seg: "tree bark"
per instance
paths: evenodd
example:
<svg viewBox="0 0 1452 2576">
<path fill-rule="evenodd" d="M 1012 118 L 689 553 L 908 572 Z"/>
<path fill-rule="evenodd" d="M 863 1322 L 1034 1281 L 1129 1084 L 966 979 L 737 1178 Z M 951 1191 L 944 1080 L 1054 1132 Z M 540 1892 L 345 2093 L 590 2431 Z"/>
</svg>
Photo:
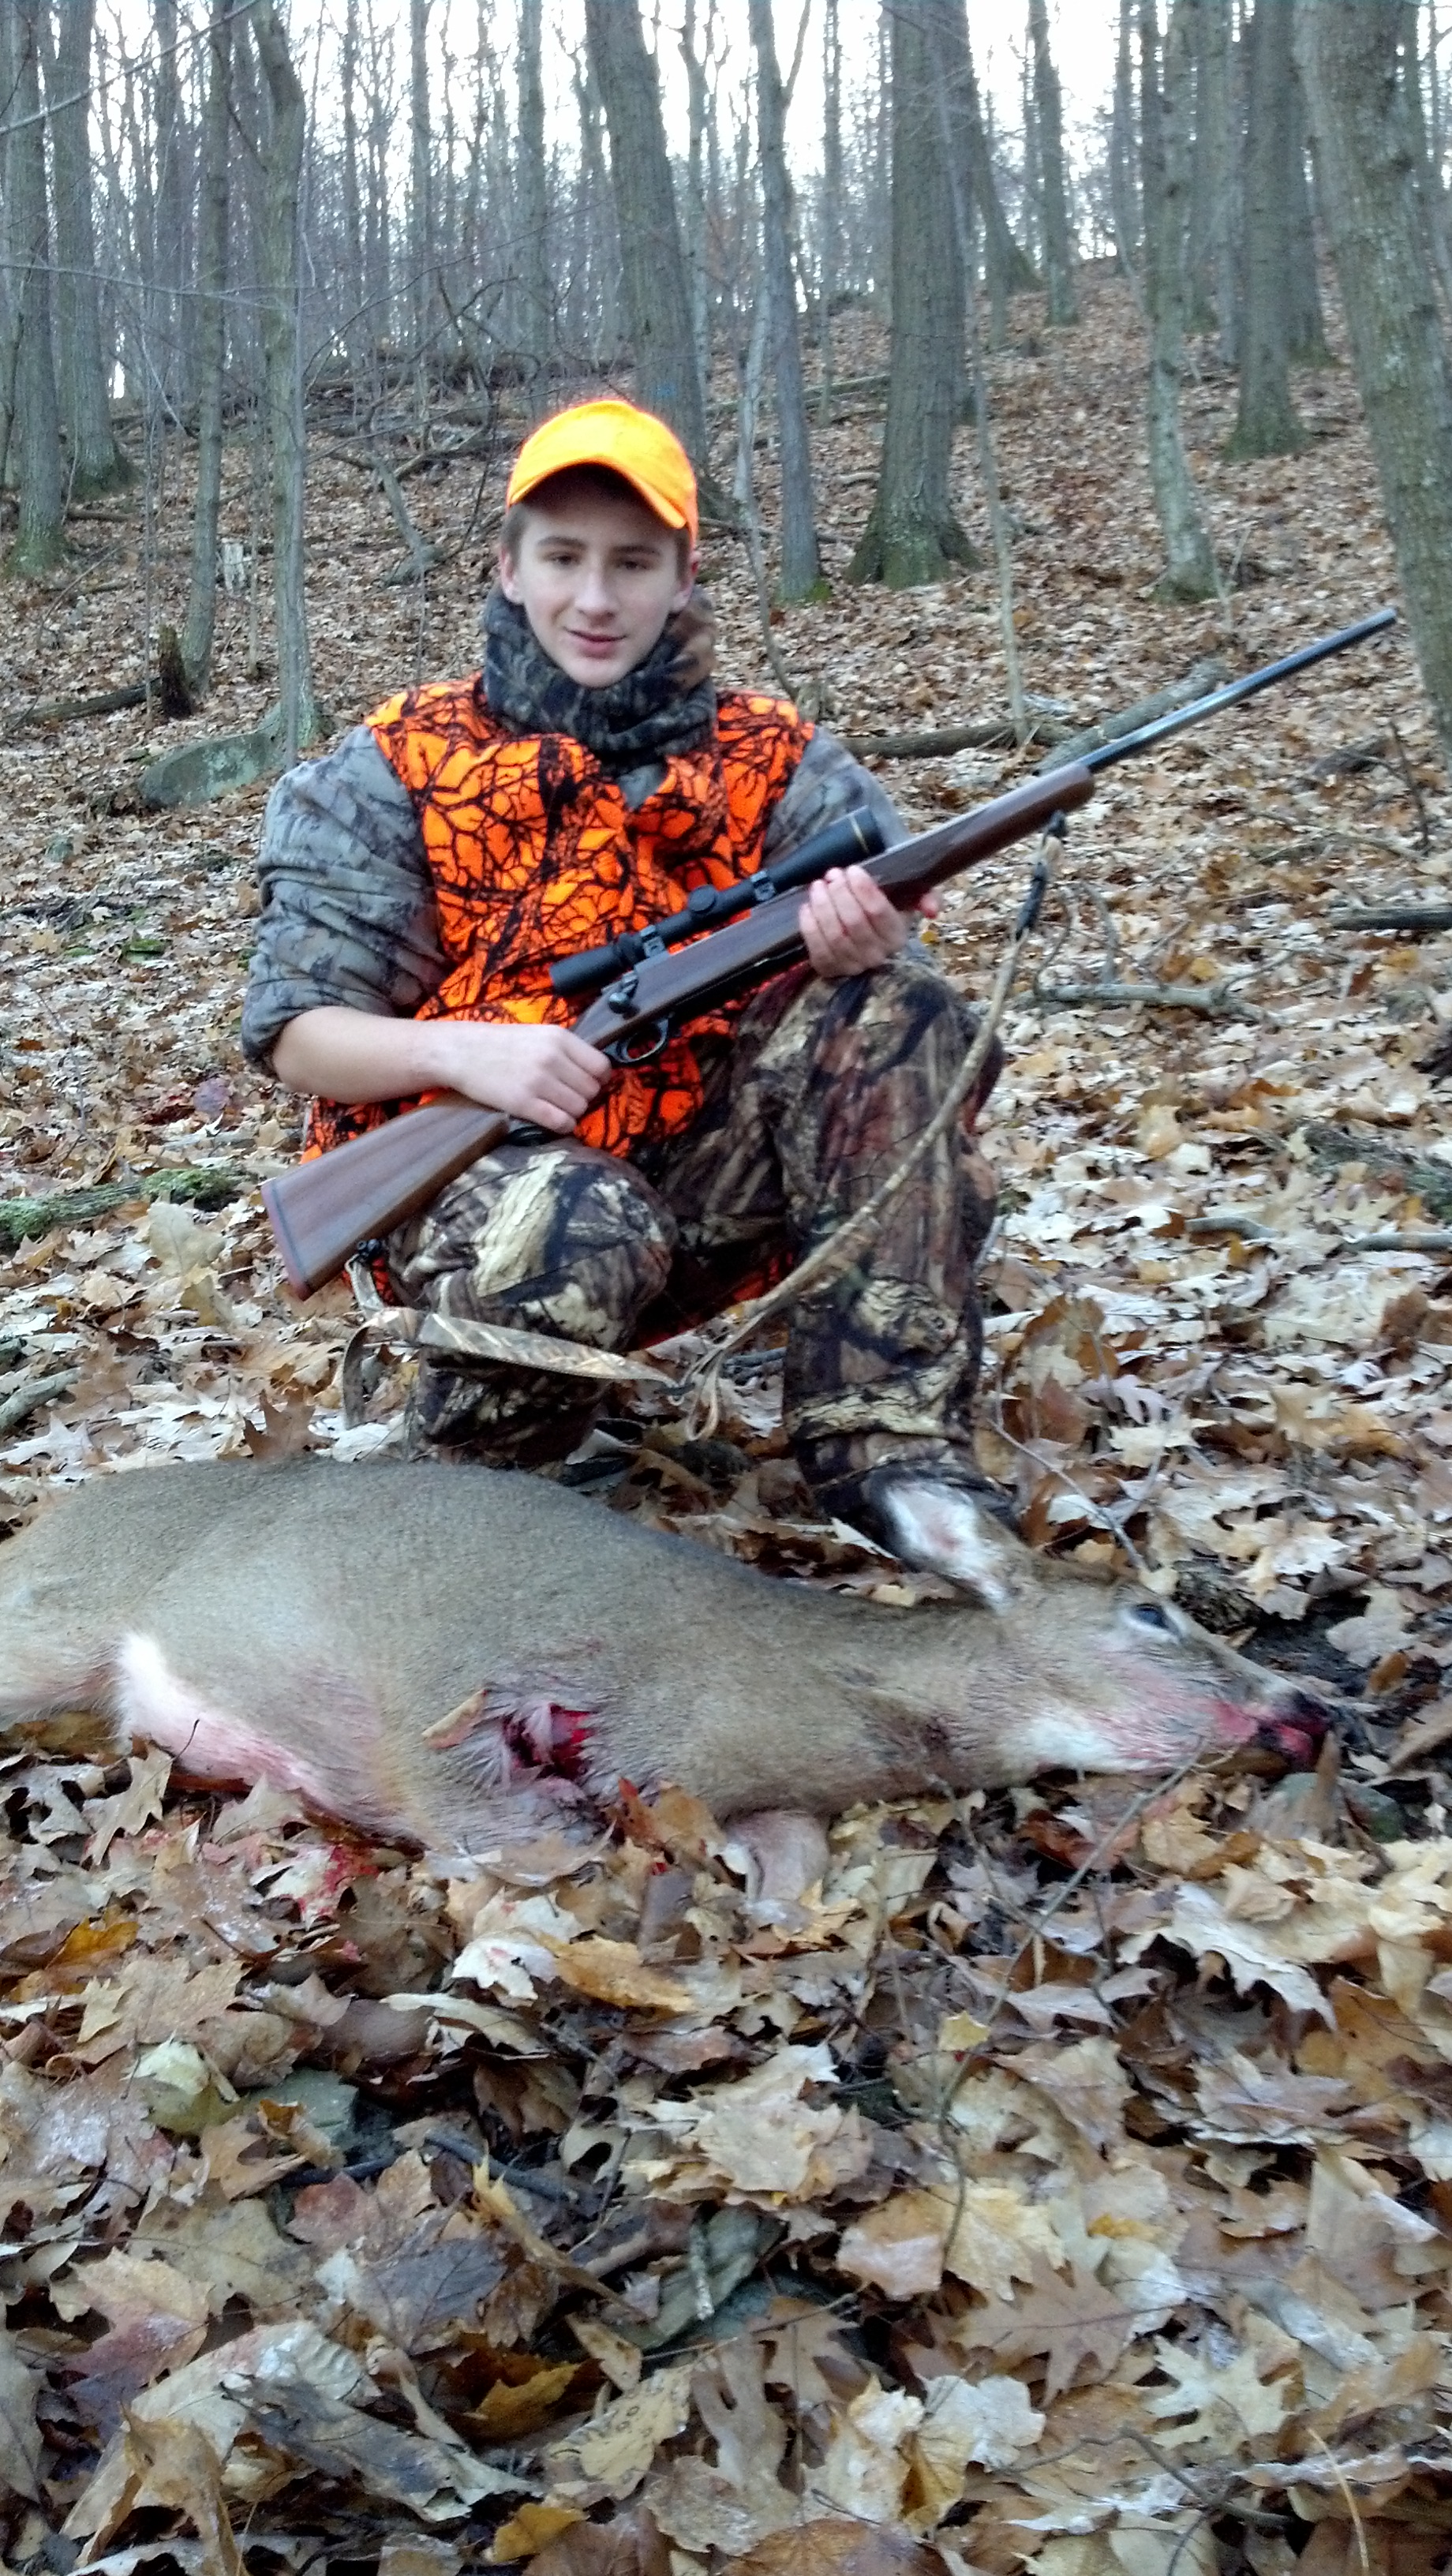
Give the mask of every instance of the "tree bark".
<svg viewBox="0 0 1452 2576">
<path fill-rule="evenodd" d="M 800 601 L 815 592 L 820 580 L 798 315 L 791 252 L 791 221 L 784 132 L 785 105 L 775 46 L 770 0 L 749 0 L 749 22 L 757 69 L 758 127 L 763 207 L 762 238 L 764 287 L 768 303 L 775 377 L 781 492 L 779 596 L 783 601 Z"/>
<path fill-rule="evenodd" d="M 1189 61 L 1186 0 L 1173 0 L 1166 40 L 1162 87 L 1156 0 L 1140 0 L 1141 133 L 1145 292 L 1151 339 L 1148 379 L 1148 434 L 1150 473 L 1167 562 L 1161 586 L 1169 596 L 1188 600 L 1212 596 L 1219 590 L 1216 569 L 1184 443 L 1179 410 L 1179 387 L 1183 348 L 1183 276 L 1186 180 L 1183 141 Z"/>
<path fill-rule="evenodd" d="M 1293 145 L 1288 162 L 1288 194 L 1287 331 L 1291 362 L 1319 366 L 1332 363 L 1319 287 L 1315 211 L 1309 177 L 1310 138 L 1303 89 L 1298 73 L 1293 80 Z M 1451 273 L 1444 283 L 1452 293 Z"/>
<path fill-rule="evenodd" d="M 1440 323 L 1417 194 L 1414 145 L 1397 68 L 1397 10 L 1356 0 L 1296 0 L 1296 47 L 1311 125 L 1320 190 L 1348 324 L 1354 361 L 1417 657 L 1445 753 L 1452 757 L 1452 600 L 1446 576 L 1452 557 L 1452 371 Z"/>
<path fill-rule="evenodd" d="M 71 496 L 80 500 L 123 487 L 133 479 L 134 469 L 117 444 L 111 423 L 107 365 L 102 347 L 87 119 L 95 0 L 69 0 L 60 13 L 55 53 L 48 61 L 47 87 L 54 169 L 57 255 L 55 324 L 62 416 L 69 444 Z"/>
<path fill-rule="evenodd" d="M 428 67 L 428 17 L 431 0 L 410 0 L 409 15 L 410 50 L 410 176 L 409 199 L 412 331 L 416 364 L 424 368 L 435 319 L 432 143 Z"/>
<path fill-rule="evenodd" d="M 1294 91 L 1291 12 L 1284 0 L 1258 0 L 1243 39 L 1248 49 L 1248 110 L 1244 203 L 1244 293 L 1238 418 L 1226 452 L 1235 458 L 1297 453 L 1305 440 L 1291 397 L 1289 367 L 1290 164 L 1301 149 L 1299 102 Z"/>
<path fill-rule="evenodd" d="M 707 77 L 714 27 L 714 7 L 709 5 L 699 52 L 696 39 L 696 0 L 686 0 L 680 45 L 688 85 L 688 145 L 684 242 L 693 338 L 698 372 L 703 388 L 709 384 L 711 365 L 711 322 L 708 265 L 708 214 L 705 178 L 706 144 L 712 113 Z"/>
<path fill-rule="evenodd" d="M 703 493 L 718 510 L 721 504 L 709 479 L 704 393 L 696 363 L 688 284 L 667 154 L 656 66 L 644 40 L 637 0 L 586 0 L 587 44 L 609 134 L 612 189 L 618 225 L 625 320 L 635 362 L 638 401 L 673 426 L 692 461 Z"/>
<path fill-rule="evenodd" d="M 891 255 L 892 326 L 889 393 L 882 462 L 873 509 L 847 575 L 853 581 L 881 580 L 892 589 L 942 580 L 953 563 L 973 564 L 977 555 L 952 511 L 948 486 L 953 433 L 963 391 L 964 283 L 934 83 L 943 0 L 896 0 L 891 15 L 891 98 L 892 116 Z"/>
<path fill-rule="evenodd" d="M 306 120 L 304 95 L 292 61 L 277 0 L 254 0 L 251 27 L 272 108 L 264 161 L 265 186 L 259 254 L 263 343 L 272 462 L 273 577 L 282 745 L 288 766 L 322 730 L 313 684 L 305 591 L 306 452 L 300 338 L 299 257 L 299 202 Z"/>
<path fill-rule="evenodd" d="M 953 122 L 959 154 L 966 155 L 969 188 L 984 228 L 985 271 L 990 299 L 994 347 L 1001 347 L 1006 340 L 1006 299 L 1010 294 L 1036 290 L 1040 282 L 1032 264 L 1009 227 L 1000 196 L 987 135 L 970 42 L 966 0 L 952 0 L 943 17 L 945 76 L 955 92 Z"/>
<path fill-rule="evenodd" d="M 214 637 L 218 534 L 223 460 L 223 392 L 226 345 L 229 198 L 228 181 L 231 27 L 225 0 L 215 0 L 209 33 L 198 242 L 198 457 L 189 594 L 181 652 L 187 686 L 204 695 L 209 681 Z"/>
<path fill-rule="evenodd" d="M 819 207 L 820 236 L 818 333 L 819 345 L 819 417 L 824 428 L 831 419 L 833 359 L 832 326 L 834 302 L 841 270 L 843 182 L 841 107 L 842 50 L 838 0 L 824 0 L 822 174 Z"/>
<path fill-rule="evenodd" d="M 1029 14 L 1034 66 L 1033 76 L 1043 194 L 1043 229 L 1047 319 L 1051 326 L 1072 326 L 1079 318 L 1063 139 L 1060 87 L 1050 48 L 1047 0 L 1030 0 Z"/>
<path fill-rule="evenodd" d="M 1120 0 L 1120 6 L 1110 142 L 1110 211 L 1117 255 L 1122 272 L 1133 280 L 1139 272 L 1141 241 L 1141 214 L 1137 173 L 1139 153 L 1133 82 L 1133 0 Z"/>
<path fill-rule="evenodd" d="M 517 112 L 518 120 L 517 199 L 520 252 L 521 310 L 521 351 L 526 373 L 526 402 L 531 419 L 540 420 L 550 408 L 549 358 L 553 304 L 548 245 L 548 178 L 545 137 L 545 105 L 542 72 L 542 0 L 521 0 L 519 15 Z"/>
<path fill-rule="evenodd" d="M 4 571 L 18 577 L 32 577 L 56 568 L 64 558 L 63 526 L 65 490 L 52 342 L 49 211 L 39 76 L 39 16 L 43 0 L 9 0 L 13 111 L 7 151 L 8 211 L 12 285 L 19 310 L 14 433 L 19 509 L 17 536 L 5 559 Z"/>
<path fill-rule="evenodd" d="M 1191 0 L 1195 25 L 1195 182 L 1191 261 L 1194 299 L 1199 314 L 1214 321 L 1221 363 L 1234 366 L 1239 346 L 1240 284 L 1237 265 L 1237 151 L 1232 109 L 1233 15 L 1219 0 Z"/>
</svg>

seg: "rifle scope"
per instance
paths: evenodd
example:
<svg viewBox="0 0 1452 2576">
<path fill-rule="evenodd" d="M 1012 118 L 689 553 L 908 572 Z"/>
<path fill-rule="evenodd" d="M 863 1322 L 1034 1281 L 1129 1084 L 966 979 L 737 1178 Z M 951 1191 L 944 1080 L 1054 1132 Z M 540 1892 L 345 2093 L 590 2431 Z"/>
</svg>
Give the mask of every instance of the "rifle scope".
<svg viewBox="0 0 1452 2576">
<path fill-rule="evenodd" d="M 644 960 L 792 890 L 814 882 L 830 870 L 880 855 L 885 846 L 882 828 L 870 809 L 863 805 L 820 830 L 775 865 L 725 887 L 703 886 L 692 890 L 684 910 L 639 932 L 625 932 L 607 945 L 560 960 L 549 969 L 552 988 L 561 999 L 589 996 Z"/>
</svg>

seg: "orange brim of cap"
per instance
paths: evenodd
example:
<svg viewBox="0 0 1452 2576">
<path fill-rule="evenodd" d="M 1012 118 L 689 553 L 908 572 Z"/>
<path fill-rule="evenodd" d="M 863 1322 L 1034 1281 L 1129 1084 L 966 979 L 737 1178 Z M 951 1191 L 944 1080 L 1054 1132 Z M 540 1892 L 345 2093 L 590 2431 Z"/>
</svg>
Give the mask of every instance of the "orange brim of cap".
<svg viewBox="0 0 1452 2576">
<path fill-rule="evenodd" d="M 626 402 L 610 399 L 577 405 L 546 420 L 524 443 L 516 460 L 507 489 L 507 507 L 527 498 L 544 481 L 575 466 L 595 465 L 617 473 L 636 490 L 647 507 L 670 528 L 688 530 L 694 543 L 699 531 L 696 480 L 688 456 L 674 432 L 661 419 Z"/>
</svg>

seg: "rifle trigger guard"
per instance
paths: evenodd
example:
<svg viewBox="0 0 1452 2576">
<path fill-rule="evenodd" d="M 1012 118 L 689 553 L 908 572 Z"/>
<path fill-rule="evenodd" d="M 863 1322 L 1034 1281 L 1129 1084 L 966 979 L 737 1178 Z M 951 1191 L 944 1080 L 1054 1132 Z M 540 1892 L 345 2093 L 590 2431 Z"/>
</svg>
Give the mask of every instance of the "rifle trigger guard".
<svg viewBox="0 0 1452 2576">
<path fill-rule="evenodd" d="M 653 1061 L 662 1053 L 671 1035 L 670 1018 L 663 1016 L 630 1037 L 607 1042 L 602 1050 L 617 1067 L 626 1068 L 643 1065 Z"/>
</svg>

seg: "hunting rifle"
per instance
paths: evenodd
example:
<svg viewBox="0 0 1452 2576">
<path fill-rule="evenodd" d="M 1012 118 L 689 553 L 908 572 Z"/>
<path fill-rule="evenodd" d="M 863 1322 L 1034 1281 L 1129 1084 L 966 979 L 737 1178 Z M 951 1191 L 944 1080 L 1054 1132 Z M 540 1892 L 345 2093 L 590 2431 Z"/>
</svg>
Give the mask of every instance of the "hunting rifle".
<svg viewBox="0 0 1452 2576">
<path fill-rule="evenodd" d="M 911 908 L 926 890 L 1088 802 L 1099 773 L 1393 625 L 1397 611 L 1388 607 L 1035 777 L 963 815 L 884 850 L 874 818 L 863 808 L 813 836 L 781 863 L 731 887 L 697 889 L 683 912 L 649 930 L 560 962 L 551 972 L 555 991 L 567 997 L 594 992 L 574 1031 L 621 1066 L 649 1061 L 675 1028 L 803 959 L 797 892 L 829 869 L 860 860 L 901 910 Z M 262 1193 L 290 1284 L 301 1298 L 310 1295 L 340 1270 L 361 1242 L 386 1234 L 431 1201 L 449 1180 L 507 1137 L 512 1121 L 497 1111 L 455 1095 L 427 1103 L 269 1181 Z"/>
</svg>

